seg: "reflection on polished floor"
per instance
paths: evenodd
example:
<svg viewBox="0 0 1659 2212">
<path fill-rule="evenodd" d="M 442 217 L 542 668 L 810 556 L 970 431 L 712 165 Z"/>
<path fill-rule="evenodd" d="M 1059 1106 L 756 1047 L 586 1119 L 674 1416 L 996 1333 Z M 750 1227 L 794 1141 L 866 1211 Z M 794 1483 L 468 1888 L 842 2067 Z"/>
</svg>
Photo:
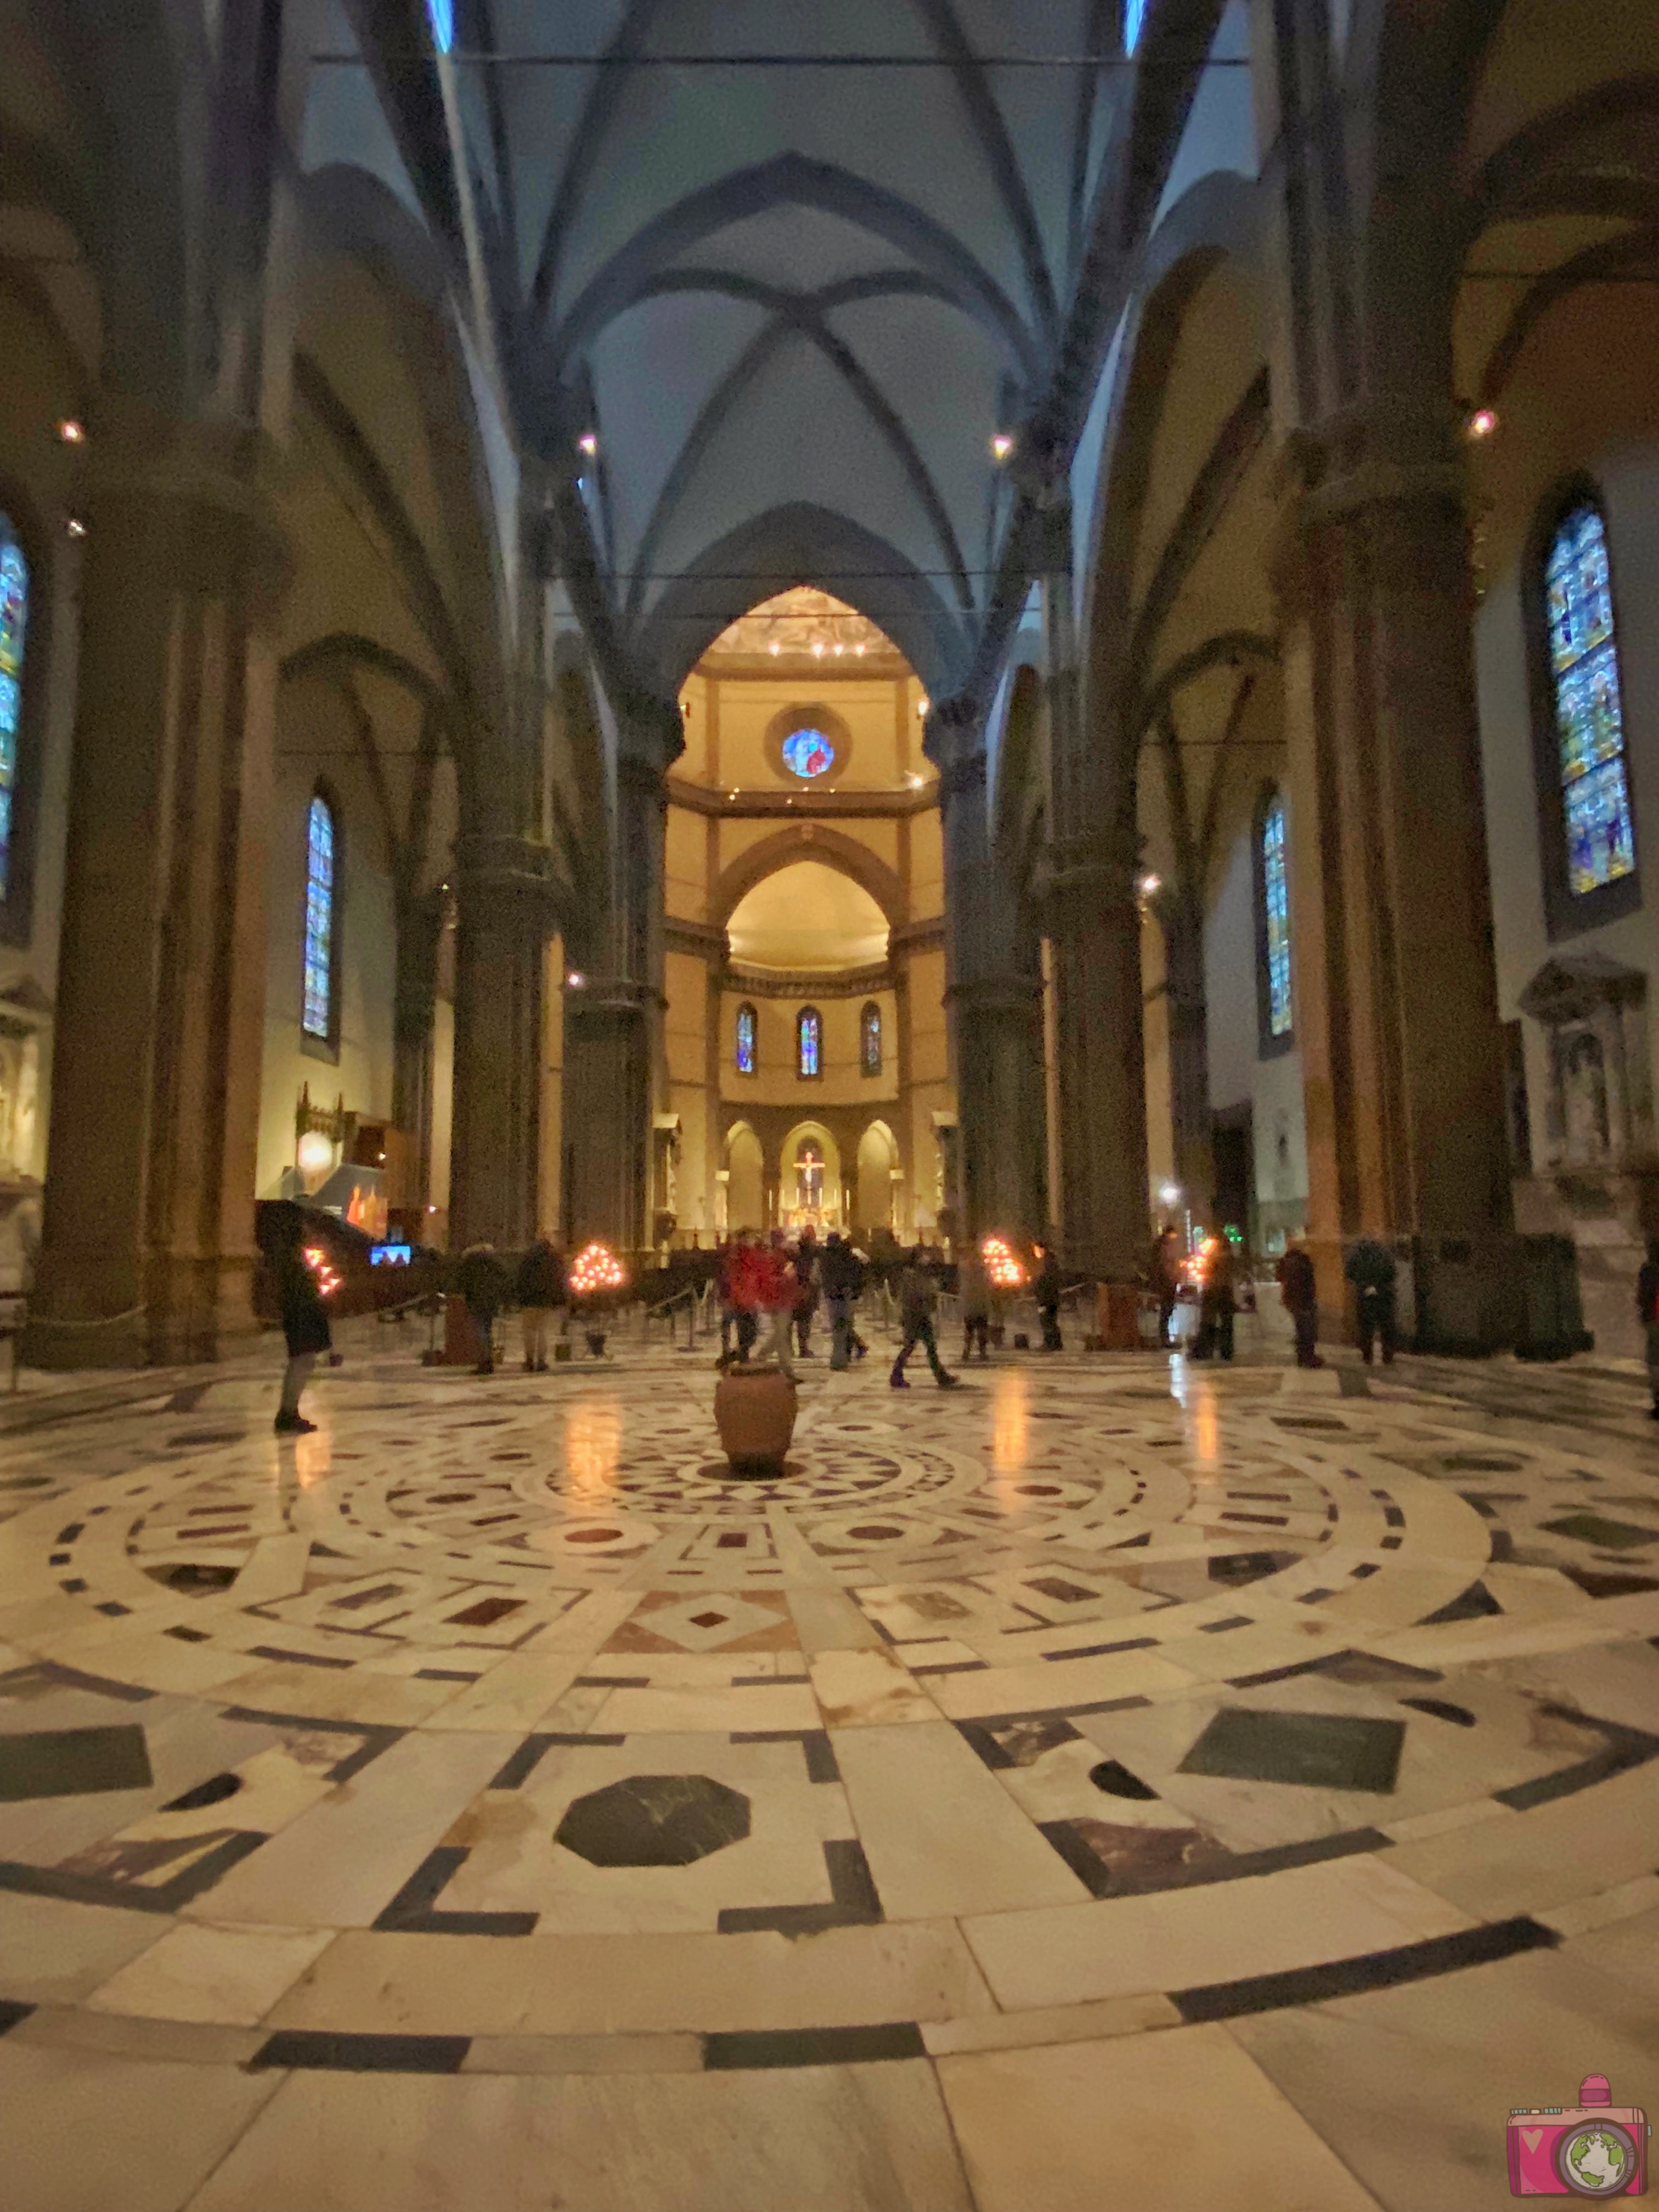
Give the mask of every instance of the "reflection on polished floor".
<svg viewBox="0 0 1659 2212">
<path fill-rule="evenodd" d="M 483 1382 L 371 1356 L 317 1386 L 318 1435 L 279 1445 L 264 1379 L 231 1370 L 184 1413 L 157 1399 L 9 1437 L 0 1494 L 0 2068 L 10 2211 L 607 2212 L 1455 2212 L 1503 2199 L 1508 2108 L 1572 2103 L 1583 2075 L 1607 2075 L 1616 2105 L 1659 2102 L 1659 1454 L 1634 1370 L 1427 1364 L 1301 1374 L 1268 1358 L 1213 1374 L 1070 1356 L 975 1373 L 973 1391 L 891 1397 L 879 1373 L 811 1374 L 786 1480 L 734 1482 L 715 1451 L 706 1364 L 665 1351 L 611 1368 Z"/>
</svg>

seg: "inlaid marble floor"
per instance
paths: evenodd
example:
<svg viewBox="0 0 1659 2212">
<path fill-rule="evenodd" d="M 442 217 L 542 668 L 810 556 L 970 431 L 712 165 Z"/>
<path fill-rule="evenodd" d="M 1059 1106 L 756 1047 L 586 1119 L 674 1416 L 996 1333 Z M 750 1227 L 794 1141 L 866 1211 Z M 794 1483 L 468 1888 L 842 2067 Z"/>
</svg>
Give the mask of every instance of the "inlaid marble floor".
<svg viewBox="0 0 1659 2212">
<path fill-rule="evenodd" d="M 182 1400 L 65 1419 L 0 1445 L 0 2081 L 8 2212 L 1138 2212 L 1457 2211 L 1503 2200 L 1508 2108 L 1572 2103 L 1583 2075 L 1607 2074 L 1618 2105 L 1659 2102 L 1659 1441 L 1637 1379 L 1603 1367 L 1203 1368 L 1067 1355 L 973 1370 L 971 1391 L 890 1393 L 878 1358 L 845 1377 L 809 1368 L 788 1473 L 776 1484 L 732 1480 L 715 1447 L 708 1360 L 672 1352 L 487 1382 L 376 1352 L 315 1386 L 316 1436 L 275 1439 L 269 1380 L 233 1370 Z"/>
</svg>

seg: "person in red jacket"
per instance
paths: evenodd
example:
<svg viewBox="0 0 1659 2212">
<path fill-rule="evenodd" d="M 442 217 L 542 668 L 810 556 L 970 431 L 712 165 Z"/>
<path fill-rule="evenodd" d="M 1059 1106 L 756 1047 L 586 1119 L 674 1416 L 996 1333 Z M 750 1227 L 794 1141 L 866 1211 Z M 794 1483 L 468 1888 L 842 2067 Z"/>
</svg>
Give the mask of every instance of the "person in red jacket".
<svg viewBox="0 0 1659 2212">
<path fill-rule="evenodd" d="M 751 1230 L 740 1229 L 726 1248 L 721 1273 L 722 1336 L 721 1365 L 746 1364 L 758 1334 L 761 1303 L 759 1265 L 763 1256 L 756 1249 Z M 735 1351 L 726 1350 L 726 1318 L 729 1312 L 735 1331 Z"/>
<path fill-rule="evenodd" d="M 769 1246 L 757 1255 L 760 1266 L 757 1303 L 769 1319 L 771 1332 L 768 1348 L 783 1375 L 793 1382 L 796 1379 L 791 1355 L 791 1335 L 799 1286 L 782 1230 L 773 1231 Z"/>
</svg>

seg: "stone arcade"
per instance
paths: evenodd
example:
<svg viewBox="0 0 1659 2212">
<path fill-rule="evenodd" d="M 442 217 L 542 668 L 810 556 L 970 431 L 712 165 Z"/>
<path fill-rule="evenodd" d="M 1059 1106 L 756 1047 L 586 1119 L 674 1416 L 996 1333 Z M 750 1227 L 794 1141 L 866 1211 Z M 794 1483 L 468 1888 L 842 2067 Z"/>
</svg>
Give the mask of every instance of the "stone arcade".
<svg viewBox="0 0 1659 2212">
<path fill-rule="evenodd" d="M 0 1407 L 0 2197 L 9 2212 L 1456 2212 L 1503 2197 L 1505 2118 L 1605 2074 L 1618 2106 L 1659 2098 L 1659 1472 L 1633 1277 L 1659 1219 L 1651 878 L 1659 815 L 1659 45 L 1652 0 L 5 0 L 0 34 L 0 1323 L 21 1314 L 20 1389 Z M 298 1439 L 271 1435 L 274 1351 L 253 1324 L 256 1206 L 297 1196 L 439 1249 L 599 1239 L 635 1266 L 749 1226 L 944 1243 L 1049 1236 L 1127 1341 L 994 1356 L 959 1394 L 888 1393 L 878 1354 L 844 1375 L 805 1363 L 787 1482 L 732 1477 L 714 1442 L 712 1361 L 614 1327 L 612 1358 L 474 1379 L 354 1322 Z M 1269 1280 L 1231 1367 L 1134 1349 L 1135 1287 L 1162 1220 L 1237 1224 L 1259 1261 L 1306 1245 L 1328 1365 L 1296 1370 Z M 1371 1370 L 1352 1352 L 1344 1261 L 1361 1237 L 1397 1250 L 1413 1352 Z"/>
</svg>

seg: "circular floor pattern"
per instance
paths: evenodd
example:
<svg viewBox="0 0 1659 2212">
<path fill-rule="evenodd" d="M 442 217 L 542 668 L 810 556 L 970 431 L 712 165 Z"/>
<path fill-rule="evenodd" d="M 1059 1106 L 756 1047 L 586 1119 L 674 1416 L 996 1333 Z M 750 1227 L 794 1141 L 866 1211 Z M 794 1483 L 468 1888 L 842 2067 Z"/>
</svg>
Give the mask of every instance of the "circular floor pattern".
<svg viewBox="0 0 1659 2212">
<path fill-rule="evenodd" d="M 1419 1948 L 1429 1971 L 1551 1936 L 1535 1914 L 1647 1874 L 1636 1832 L 1659 1819 L 1659 1487 L 1653 1450 L 1477 1416 L 1413 1386 L 1257 1367 L 1164 1389 L 1144 1366 L 1006 1366 L 958 1395 L 889 1396 L 878 1373 L 811 1379 L 786 1480 L 731 1480 L 711 1454 L 713 1376 L 661 1355 L 634 1370 L 492 1385 L 380 1363 L 327 1380 L 319 1435 L 279 1446 L 253 1384 L 216 1385 L 211 1420 L 130 1423 L 120 1455 L 65 1429 L 15 1445 L 12 1515 L 0 1535 L 0 1891 L 91 1909 L 136 1905 L 191 1944 L 269 1931 L 292 1971 L 259 2013 L 276 2033 L 446 2033 L 805 2030 L 1191 1993 Z M 538 1996 L 545 1945 L 611 1942 L 605 1973 Z M 164 1961 L 144 1952 L 96 1995 L 103 2008 L 143 2017 Z M 1217 1912 L 1215 1885 L 1249 1877 L 1252 1913 Z"/>
</svg>

